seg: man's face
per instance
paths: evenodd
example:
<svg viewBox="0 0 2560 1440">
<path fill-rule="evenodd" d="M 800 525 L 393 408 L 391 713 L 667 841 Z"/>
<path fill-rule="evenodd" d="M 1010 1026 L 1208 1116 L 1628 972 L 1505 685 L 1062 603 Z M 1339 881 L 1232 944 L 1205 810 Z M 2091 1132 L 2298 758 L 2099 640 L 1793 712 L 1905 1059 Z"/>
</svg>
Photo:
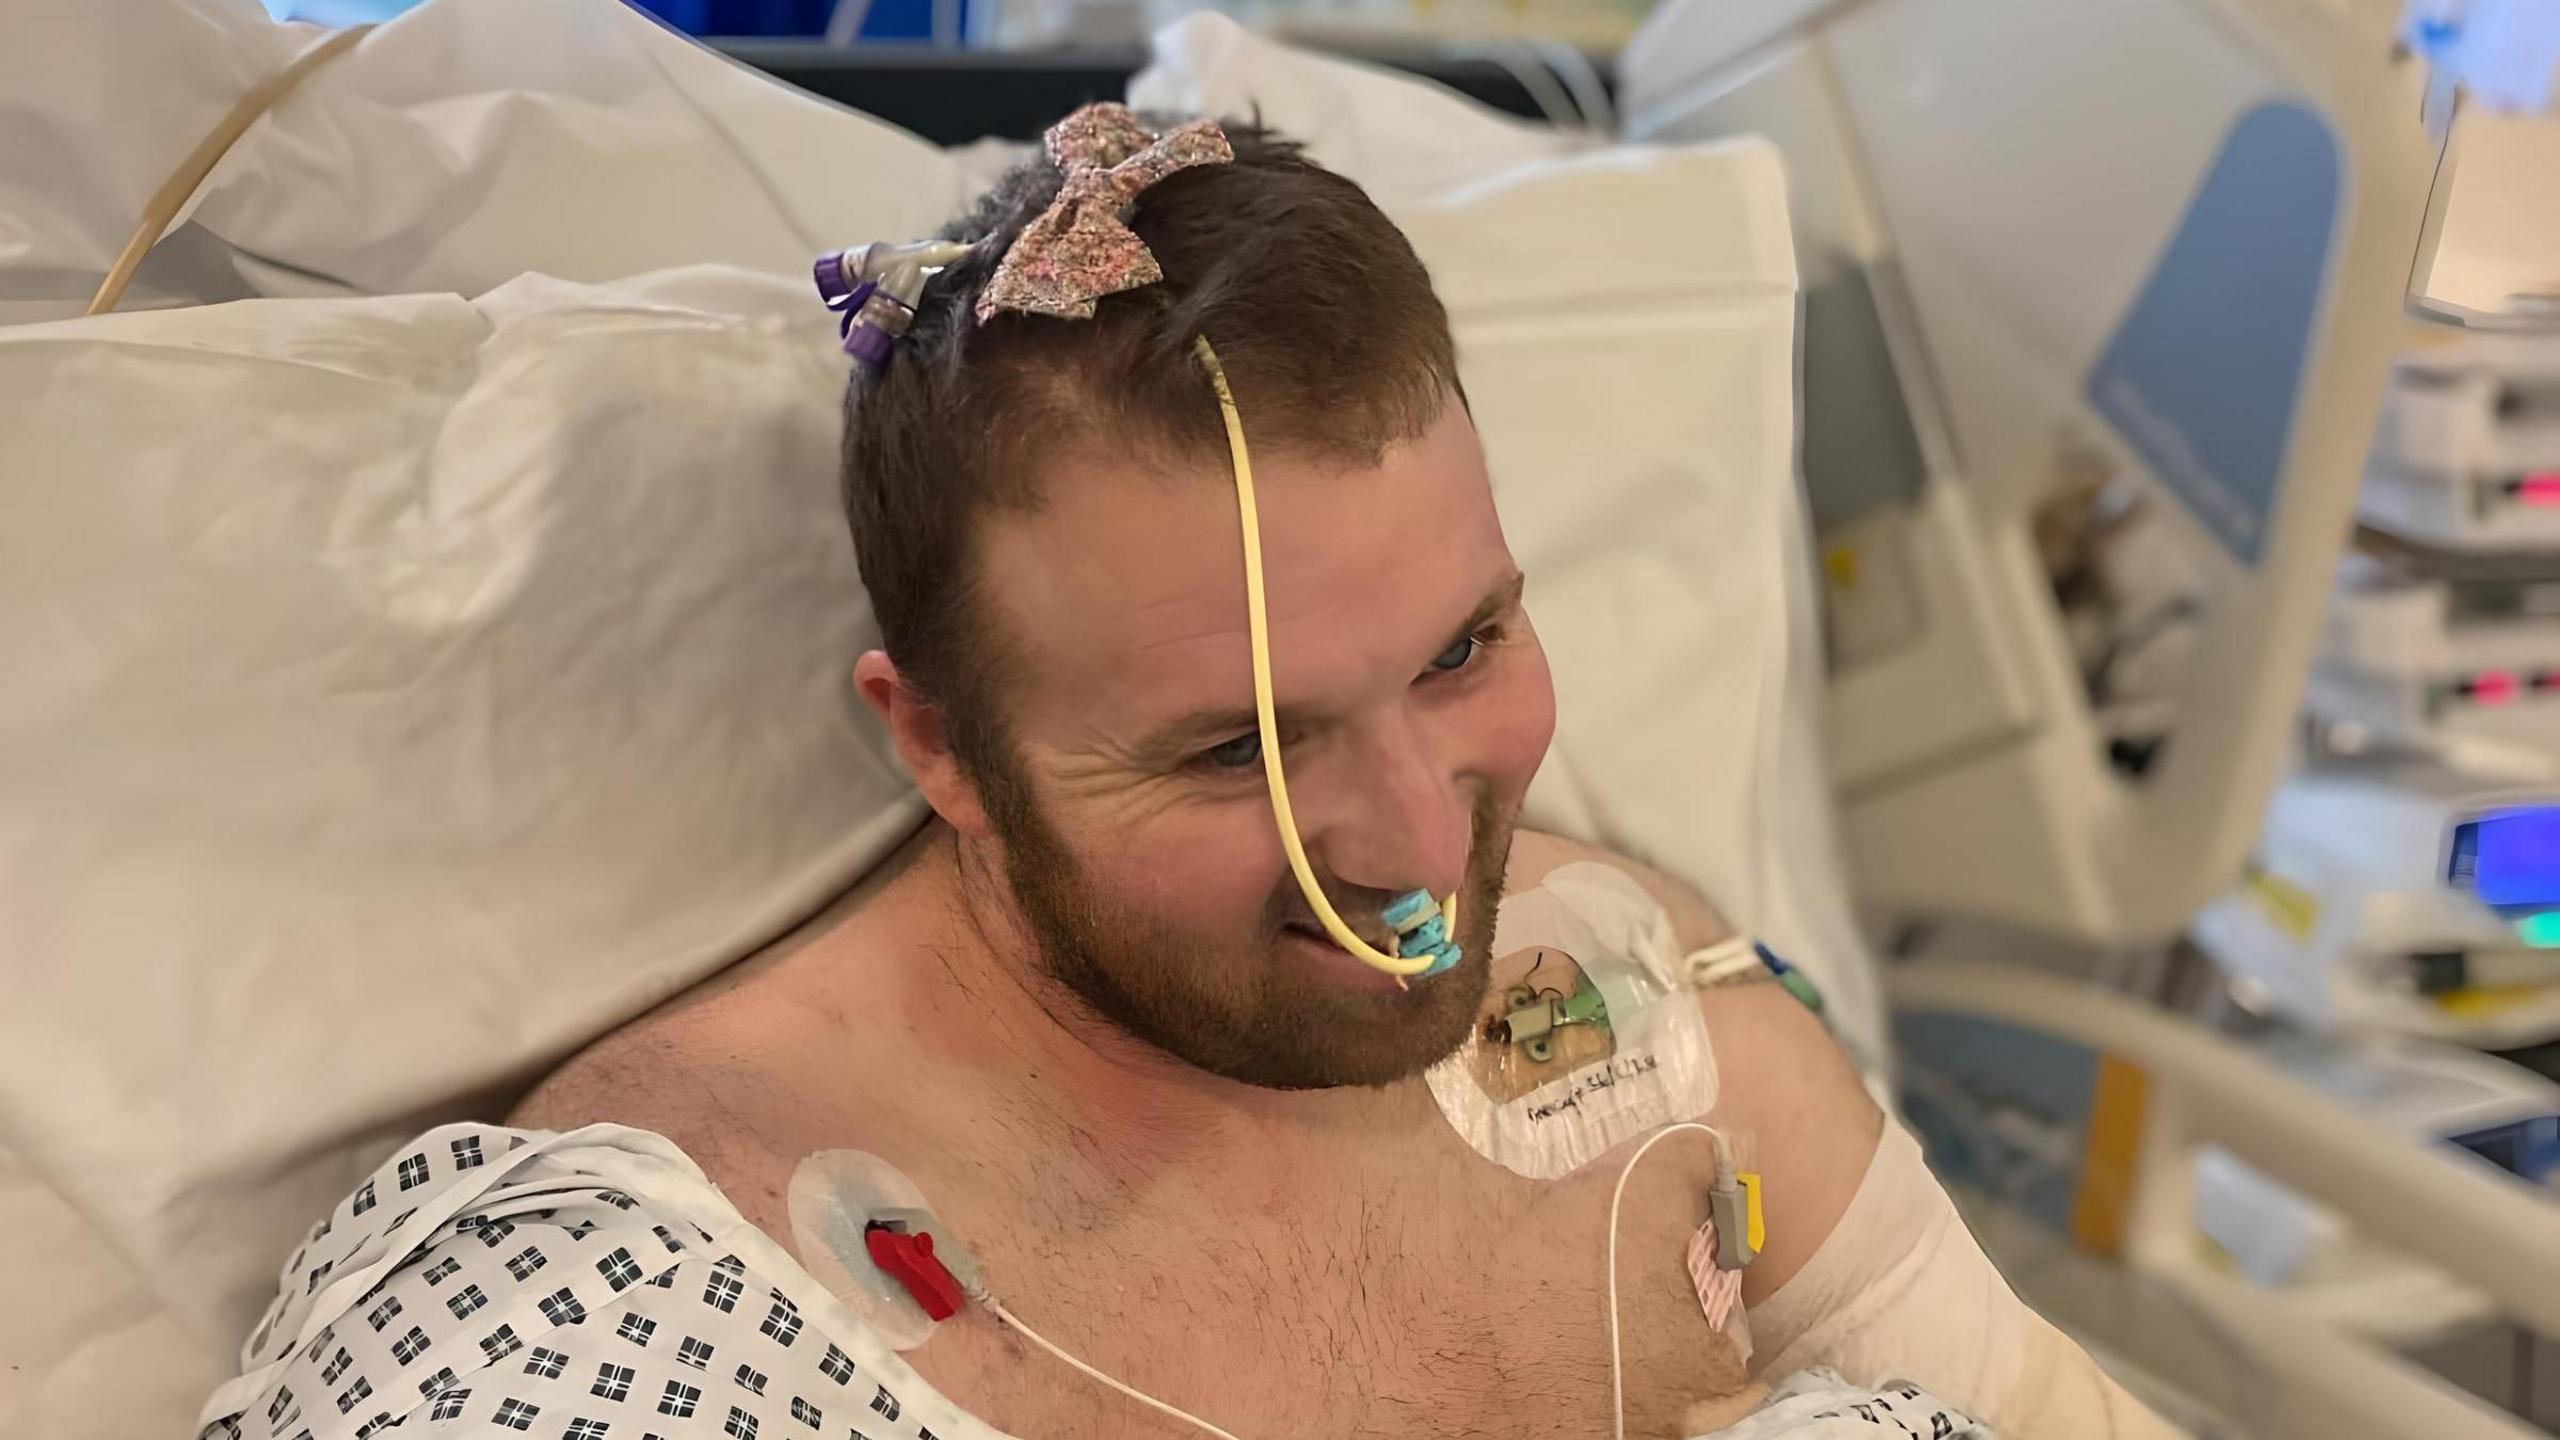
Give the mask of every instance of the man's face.
<svg viewBox="0 0 2560 1440">
<path fill-rule="evenodd" d="M 1015 899 L 1056 975 L 1116 1025 L 1188 1062 L 1240 1081 L 1290 1087 L 1383 1083 L 1422 1070 L 1464 1041 L 1482 1000 L 1503 868 L 1520 801 L 1553 733 L 1554 701 L 1546 662 L 1519 602 L 1520 580 L 1496 520 L 1480 447 L 1464 408 L 1453 400 L 1430 431 L 1369 466 L 1342 467 L 1255 456 L 1274 696 L 1293 810 L 1311 865 L 1338 913 L 1382 950 L 1393 946 L 1376 916 L 1384 902 L 1414 888 L 1460 893 L 1462 964 L 1404 989 L 1327 941 L 1291 876 L 1273 817 L 1257 740 L 1236 500 L 1226 470 L 1167 478 L 1086 462 L 1060 464 L 1045 478 L 1039 513 L 991 517 L 980 559 L 992 622 L 1020 662 L 1002 694 L 1013 765 L 984 789 Z"/>
</svg>

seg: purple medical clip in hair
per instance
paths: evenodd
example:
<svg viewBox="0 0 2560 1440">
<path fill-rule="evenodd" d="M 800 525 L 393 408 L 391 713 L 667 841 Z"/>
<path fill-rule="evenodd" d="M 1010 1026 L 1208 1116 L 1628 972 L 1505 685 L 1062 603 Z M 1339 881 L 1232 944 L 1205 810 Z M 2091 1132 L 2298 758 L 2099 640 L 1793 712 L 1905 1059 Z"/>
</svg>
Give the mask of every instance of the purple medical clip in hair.
<svg viewBox="0 0 2560 1440">
<path fill-rule="evenodd" d="M 860 308 L 876 291 L 876 283 L 868 281 L 855 284 L 846 279 L 846 252 L 838 251 L 822 255 L 814 262 L 813 275 L 817 289 L 828 310 L 837 314 L 844 351 L 876 370 L 886 364 L 887 346 L 856 345 L 854 324 Z M 878 333 L 867 325 L 863 330 L 866 337 Z"/>
<path fill-rule="evenodd" d="M 904 245 L 875 244 L 822 255 L 812 267 L 817 290 L 829 310 L 838 313 L 844 351 L 875 374 L 884 370 L 892 359 L 896 340 L 906 334 L 913 321 L 916 304 L 928 276 L 968 255 L 973 247 L 955 242 L 927 241 Z"/>
</svg>

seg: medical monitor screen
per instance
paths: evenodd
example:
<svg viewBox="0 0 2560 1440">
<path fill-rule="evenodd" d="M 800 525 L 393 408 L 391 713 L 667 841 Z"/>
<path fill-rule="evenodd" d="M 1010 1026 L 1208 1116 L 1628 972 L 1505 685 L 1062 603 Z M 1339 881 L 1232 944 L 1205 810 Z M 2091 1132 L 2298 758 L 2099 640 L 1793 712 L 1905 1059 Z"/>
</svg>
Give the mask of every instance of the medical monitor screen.
<svg viewBox="0 0 2560 1440">
<path fill-rule="evenodd" d="M 2492 812 L 2455 827 L 2447 878 L 2455 887 L 2472 891 L 2483 903 L 2502 911 L 2560 908 L 2560 806 L 2533 806 Z"/>
</svg>

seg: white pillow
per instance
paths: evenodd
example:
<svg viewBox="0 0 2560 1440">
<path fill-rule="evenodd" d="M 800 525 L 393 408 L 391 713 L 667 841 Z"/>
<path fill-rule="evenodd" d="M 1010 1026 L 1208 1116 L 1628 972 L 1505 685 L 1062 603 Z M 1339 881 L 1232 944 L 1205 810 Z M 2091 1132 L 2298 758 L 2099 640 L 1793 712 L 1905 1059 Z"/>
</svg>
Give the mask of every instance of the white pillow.
<svg viewBox="0 0 2560 1440">
<path fill-rule="evenodd" d="M 853 657 L 876 640 L 835 492 L 842 361 L 829 318 L 797 282 L 696 270 L 594 289 L 529 277 L 474 303 L 443 295 L 360 301 L 265 301 L 0 330 L 0 723 L 0 896 L 10 997 L 0 1049 L 0 1141 L 58 1187 L 200 1334 L 229 1346 L 263 1303 L 278 1255 L 396 1140 L 443 1116 L 479 1112 L 570 1050 L 783 932 L 846 887 L 922 813 L 848 680 Z"/>
<path fill-rule="evenodd" d="M 676 34 L 619 0 L 428 0 L 317 70 L 245 134 L 180 213 L 188 224 L 146 263 L 131 304 L 280 295 L 483 293 L 525 272 L 600 281 L 709 261 L 802 276 L 816 253 L 863 240 L 924 235 L 958 209 L 976 185 L 944 152 L 894 127 L 791 89 Z M 11 44 L 0 48 L 0 248 L 0 320 L 25 319 L 11 304 L 74 315 L 125 243 L 145 201 L 239 95 L 280 67 L 319 32 L 270 22 L 256 0 L 10 0 Z"/>
</svg>

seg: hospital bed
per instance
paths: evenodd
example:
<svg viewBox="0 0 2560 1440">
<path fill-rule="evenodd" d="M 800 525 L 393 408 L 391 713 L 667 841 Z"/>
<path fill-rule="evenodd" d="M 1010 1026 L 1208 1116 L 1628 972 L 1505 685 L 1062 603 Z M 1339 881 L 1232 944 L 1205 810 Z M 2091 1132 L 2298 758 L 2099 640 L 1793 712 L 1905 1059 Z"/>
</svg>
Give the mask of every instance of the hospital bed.
<svg viewBox="0 0 2560 1440">
<path fill-rule="evenodd" d="M 923 234 L 971 184 L 951 155 L 708 56 L 601 0 L 436 0 L 315 70 L 192 189 L 112 318 L 75 319 L 171 168 L 238 98 L 317 39 L 236 4 L 49 1 L 17 17 L 38 39 L 0 55 L 0 90 L 29 145 L 0 156 L 0 480 L 14 524 L 0 551 L 0 893 L 11 1004 L 0 1015 L 0 1232 L 1 1435 L 182 1433 L 304 1226 L 402 1137 L 440 1117 L 489 1113 L 568 1051 L 790 928 L 873 864 L 920 814 L 841 675 L 871 628 L 834 516 L 832 329 L 797 290 L 810 254 L 858 238 Z M 1540 822 L 1628 848 L 1688 877 L 1818 976 L 1844 1041 L 1885 1084 L 1884 976 L 1851 916 L 1820 722 L 1824 679 L 1807 511 L 1794 484 L 1797 246 L 1774 147 L 1602 148 L 1197 18 L 1164 34 L 1133 101 L 1265 114 L 1373 190 L 1413 235 L 1451 307 L 1498 487 L 1566 700 L 1556 749 L 1531 801 Z M 2279 1079 L 2190 1054 L 2197 1037 L 2157 1017 L 2121 1041 L 2212 1138 L 2387 1225 L 2371 1153 Z M 2342 1383 L 2316 1336 L 2263 1376 L 2314 1393 L 2275 1434 L 2307 1434 L 2348 1395 L 2397 1435 L 2519 1433 L 2385 1362 Z M 1897 982 L 1905 1001 L 2118 1044 L 2068 1000 L 1943 972 Z M 2489 1179 L 2427 1156 L 2395 1156 L 2447 1216 L 2486 1226 L 2526 1223 Z M 1541 261 L 1593 226 L 1622 237 L 1619 264 L 1556 277 Z M 2177 1190 L 2150 1194 L 2137 1260 L 2170 1253 Z M 2168 1302 L 2221 1325 L 2258 1313 L 2200 1281 Z M 2528 1267 L 2497 1280 L 2542 1330 L 2554 1290 Z M 2145 1133 L 2171 1176 L 2182 1137 L 2165 1122 Z"/>
</svg>

